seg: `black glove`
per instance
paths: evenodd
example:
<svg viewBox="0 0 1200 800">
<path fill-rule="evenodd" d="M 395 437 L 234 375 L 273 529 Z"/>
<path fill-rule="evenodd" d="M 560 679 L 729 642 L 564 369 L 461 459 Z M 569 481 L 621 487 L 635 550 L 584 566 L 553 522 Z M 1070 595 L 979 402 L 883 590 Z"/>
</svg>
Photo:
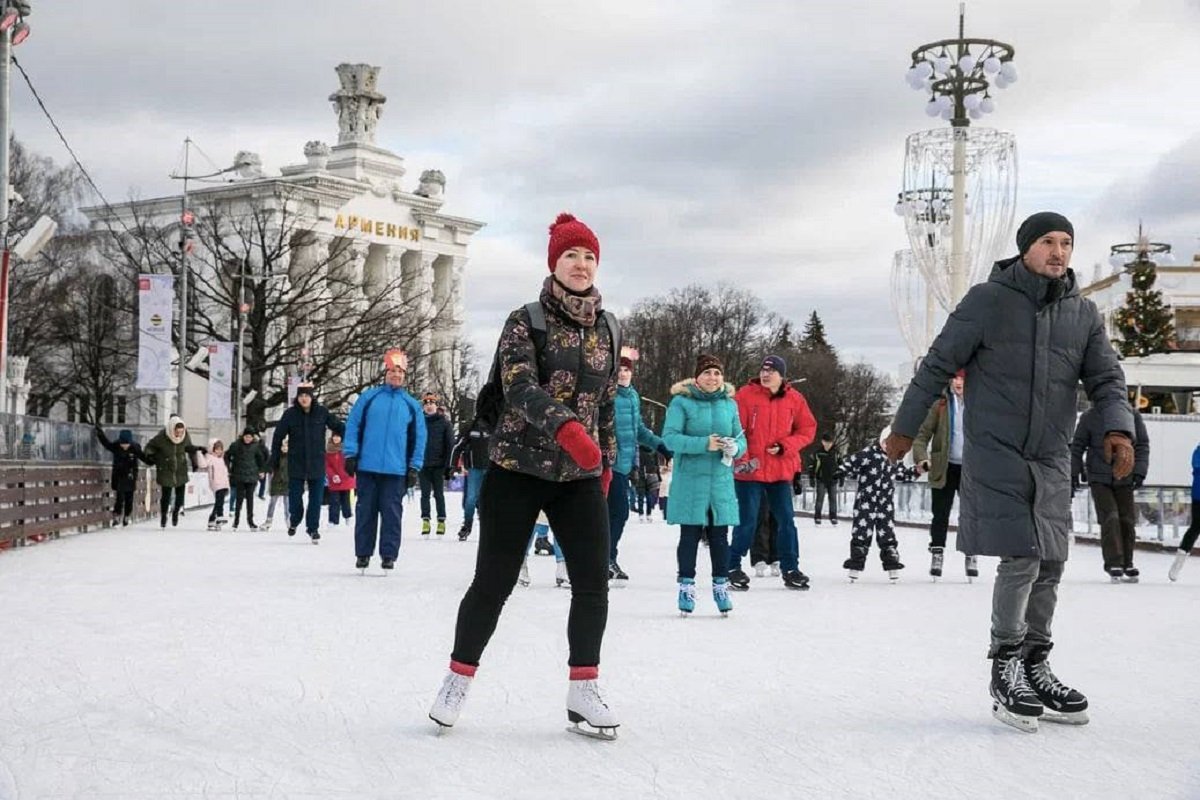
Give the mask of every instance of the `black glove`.
<svg viewBox="0 0 1200 800">
<path fill-rule="evenodd" d="M 660 455 L 669 460 L 673 459 L 673 453 L 664 443 L 660 443 L 656 449 L 656 450 Z"/>
<path fill-rule="evenodd" d="M 347 457 L 345 460 L 345 472 L 350 476 L 354 477 L 357 471 L 358 461 L 357 457 Z"/>
<path fill-rule="evenodd" d="M 419 483 L 419 471 L 415 469 L 409 469 L 407 475 L 406 489 L 414 489 Z"/>
<path fill-rule="evenodd" d="M 444 470 L 444 479 L 447 483 L 451 480 L 454 474 L 454 470 L 452 468 L 448 468 Z"/>
<path fill-rule="evenodd" d="M 1141 489 L 1145 481 L 1145 476 L 1140 474 L 1135 473 L 1132 477 L 1132 487 L 1135 489 Z"/>
</svg>

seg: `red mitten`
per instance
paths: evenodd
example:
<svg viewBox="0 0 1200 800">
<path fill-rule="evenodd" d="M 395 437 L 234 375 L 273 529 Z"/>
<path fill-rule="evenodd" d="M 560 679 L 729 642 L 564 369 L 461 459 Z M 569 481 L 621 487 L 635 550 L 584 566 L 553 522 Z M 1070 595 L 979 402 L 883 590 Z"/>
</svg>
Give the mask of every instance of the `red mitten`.
<svg viewBox="0 0 1200 800">
<path fill-rule="evenodd" d="M 607 498 L 612 479 L 612 470 L 606 467 L 603 470 L 600 477 L 600 485 L 603 493 Z"/>
<path fill-rule="evenodd" d="M 595 469 L 601 462 L 601 452 L 598 446 L 591 438 L 582 424 L 575 420 L 571 420 L 560 427 L 555 436 L 556 441 L 577 464 L 581 468 L 585 470 Z"/>
</svg>

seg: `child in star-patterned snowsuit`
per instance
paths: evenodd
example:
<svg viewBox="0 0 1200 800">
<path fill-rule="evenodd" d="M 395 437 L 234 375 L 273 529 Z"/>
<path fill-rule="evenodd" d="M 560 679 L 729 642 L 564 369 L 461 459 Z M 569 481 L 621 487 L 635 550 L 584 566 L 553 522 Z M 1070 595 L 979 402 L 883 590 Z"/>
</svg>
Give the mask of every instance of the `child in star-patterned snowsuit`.
<svg viewBox="0 0 1200 800">
<path fill-rule="evenodd" d="M 874 443 L 846 459 L 839 467 L 836 477 L 853 476 L 859 481 L 854 506 L 854 516 L 852 529 L 850 557 L 844 564 L 845 569 L 860 571 L 864 569 L 873 530 L 884 569 L 889 571 L 903 569 L 899 559 L 897 541 L 894 532 L 894 484 L 896 480 L 912 481 L 921 474 L 919 468 L 890 463 L 881 445 Z"/>
</svg>

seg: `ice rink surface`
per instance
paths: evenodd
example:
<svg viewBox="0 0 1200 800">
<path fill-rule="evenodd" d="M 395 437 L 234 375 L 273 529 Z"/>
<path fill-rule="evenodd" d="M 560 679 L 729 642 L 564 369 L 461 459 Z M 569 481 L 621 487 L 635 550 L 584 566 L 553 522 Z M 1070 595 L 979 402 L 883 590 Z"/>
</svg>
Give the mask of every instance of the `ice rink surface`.
<svg viewBox="0 0 1200 800">
<path fill-rule="evenodd" d="M 843 798 L 1200 798 L 1200 558 L 1168 585 L 1166 554 L 1140 554 L 1142 584 L 1112 585 L 1102 571 L 1098 547 L 1075 547 L 1061 589 L 1052 662 L 1060 678 L 1089 695 L 1092 723 L 1081 728 L 1044 724 L 1036 736 L 1017 732 L 991 719 L 986 652 L 993 559 L 980 559 L 983 578 L 968 586 L 959 554 L 948 555 L 946 578 L 930 582 L 924 530 L 900 530 L 903 579 L 890 586 L 873 551 L 864 579 L 850 586 L 840 567 L 848 552 L 849 524 L 831 528 L 800 519 L 801 567 L 813 579 L 811 592 L 789 591 L 775 578 L 756 578 L 728 619 L 719 618 L 711 599 L 706 552 L 701 552 L 697 612 L 684 620 L 675 609 L 675 528 L 630 520 L 620 552 L 630 585 L 612 592 L 600 679 L 622 723 L 618 742 L 598 742 L 565 733 L 567 591 L 555 588 L 553 558 L 531 556 L 532 587 L 515 588 L 456 728 L 439 737 L 426 715 L 447 664 L 458 602 L 471 577 L 477 547 L 452 535 L 422 541 L 414 506 L 406 505 L 405 538 L 395 573 L 384 578 L 376 558 L 365 577 L 355 571 L 351 529 L 330 528 L 315 548 L 303 534 L 289 540 L 277 518 L 273 532 L 207 533 L 202 510 L 194 510 L 174 529 L 145 524 L 0 553 L 0 800 L 47 798 L 240 798 L 665 798 L 698 797 Z"/>
</svg>

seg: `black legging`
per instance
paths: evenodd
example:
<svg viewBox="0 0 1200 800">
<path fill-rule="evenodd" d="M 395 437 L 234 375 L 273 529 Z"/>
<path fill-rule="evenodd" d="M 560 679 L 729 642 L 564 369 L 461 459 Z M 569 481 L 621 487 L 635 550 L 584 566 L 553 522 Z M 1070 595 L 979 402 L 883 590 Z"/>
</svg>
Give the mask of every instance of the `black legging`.
<svg viewBox="0 0 1200 800">
<path fill-rule="evenodd" d="M 254 527 L 254 491 L 257 485 L 253 482 L 240 482 L 235 485 L 236 493 L 233 527 L 237 527 L 240 521 L 243 504 L 246 508 L 246 519 L 249 526 Z"/>
<path fill-rule="evenodd" d="M 168 517 L 168 512 L 171 512 L 173 517 L 177 518 L 180 510 L 183 506 L 186 488 L 186 485 L 175 487 L 162 487 L 160 503 L 160 513 L 162 525 L 165 525 Z M 172 497 L 174 498 L 173 511 L 172 510 Z"/>
<path fill-rule="evenodd" d="M 113 511 L 113 516 L 124 518 L 131 516 L 133 506 L 134 490 L 116 490 L 115 495 Z"/>
<path fill-rule="evenodd" d="M 1196 498 L 1193 498 L 1191 508 L 1191 522 L 1189 527 L 1183 536 L 1178 549 L 1190 552 L 1196 543 L 1198 537 L 1200 537 L 1200 518 L 1198 518 L 1197 507 L 1200 503 Z"/>
<path fill-rule="evenodd" d="M 459 607 L 452 660 L 476 666 L 496 627 L 503 606 L 515 584 L 524 559 L 529 538 L 540 511 L 544 510 L 565 558 L 572 594 L 567 629 L 570 666 L 598 666 L 607 617 L 609 529 L 607 507 L 598 477 L 568 482 L 554 482 L 504 469 L 492 463 L 484 479 L 479 500 L 480 534 L 474 578 Z"/>
</svg>

